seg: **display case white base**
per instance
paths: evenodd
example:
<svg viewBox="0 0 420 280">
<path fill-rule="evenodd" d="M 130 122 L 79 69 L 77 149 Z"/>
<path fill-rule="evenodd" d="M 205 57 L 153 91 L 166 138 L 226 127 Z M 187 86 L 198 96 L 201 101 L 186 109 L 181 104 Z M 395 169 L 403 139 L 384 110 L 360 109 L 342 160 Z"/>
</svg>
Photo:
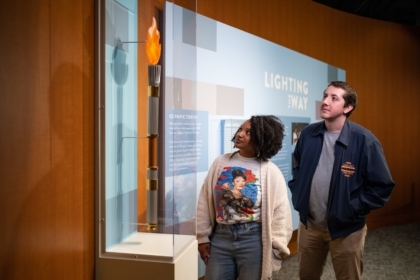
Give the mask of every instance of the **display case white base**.
<svg viewBox="0 0 420 280">
<path fill-rule="evenodd" d="M 133 279 L 182 280 L 198 280 L 197 242 L 195 236 L 187 235 L 180 235 L 145 233 L 136 233 L 120 243 L 104 252 L 99 254 L 96 265 L 96 280 L 111 280 L 120 279 L 129 280 Z"/>
</svg>

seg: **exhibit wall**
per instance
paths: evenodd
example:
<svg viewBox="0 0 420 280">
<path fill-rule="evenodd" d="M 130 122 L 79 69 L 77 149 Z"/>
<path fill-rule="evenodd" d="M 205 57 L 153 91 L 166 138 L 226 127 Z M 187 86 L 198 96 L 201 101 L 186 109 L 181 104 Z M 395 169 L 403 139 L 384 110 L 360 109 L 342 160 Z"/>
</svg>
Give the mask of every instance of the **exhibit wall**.
<svg viewBox="0 0 420 280">
<path fill-rule="evenodd" d="M 411 110 L 420 103 L 419 87 L 420 67 L 420 31 L 418 26 L 409 26 L 362 17 L 343 12 L 307 0 L 291 1 L 264 1 L 264 5 L 258 2 L 245 1 L 211 1 L 203 0 L 198 2 L 197 13 L 262 38 L 279 45 L 322 61 L 346 71 L 346 79 L 358 92 L 359 104 L 350 119 L 370 129 L 382 143 L 386 158 L 396 185 L 390 200 L 384 208 L 373 211 L 369 215 L 367 220 L 369 229 L 419 221 L 420 217 L 420 208 L 416 202 L 420 201 L 420 176 L 418 172 L 420 165 L 418 161 L 420 151 L 414 140 L 419 137 L 420 129 L 417 125 L 420 115 Z M 292 249 L 296 249 L 295 242 Z M 184 5 L 178 1 L 178 5 Z"/>
<path fill-rule="evenodd" d="M 95 51 L 94 46 L 94 0 L 54 1 L 35 0 L 31 1 L 4 1 L 0 10 L 0 27 L 5 40 L 0 41 L 1 58 L 0 81 L 2 87 L 0 109 L 0 205 L 2 230 L 0 234 L 0 279 L 94 279 L 94 80 Z M 358 90 L 360 104 L 350 119 L 372 130 L 381 141 L 396 187 L 388 204 L 382 209 L 373 211 L 368 218 L 369 229 L 419 221 L 420 181 L 419 147 L 416 142 L 420 135 L 420 115 L 414 112 L 420 102 L 420 28 L 365 18 L 338 11 L 308 0 L 272 0 L 254 1 L 232 0 L 197 0 L 197 10 L 199 14 L 346 71 L 346 80 Z M 146 1 L 150 7 L 147 19 L 139 18 L 139 34 L 141 25 L 150 26 L 150 16 L 163 9 L 163 1 Z M 138 98 L 138 134 L 145 130 L 145 99 Z M 139 90 L 146 90 L 146 68 L 139 69 Z M 145 181 L 145 163 L 138 163 L 138 181 Z M 189 9 L 190 1 L 176 1 L 178 5 Z M 139 162 L 146 157 L 139 155 Z M 139 144 L 138 153 L 143 154 Z M 142 188 L 137 195 L 142 197 Z"/>
<path fill-rule="evenodd" d="M 325 86 L 331 81 L 346 80 L 344 70 L 278 45 L 259 37 L 216 21 L 168 2 L 165 6 L 165 28 L 171 30 L 165 38 L 166 52 L 166 61 L 174 61 L 174 65 L 167 65 L 165 73 L 166 89 L 164 93 L 165 103 L 165 145 L 163 150 L 165 154 L 165 183 L 171 185 L 173 181 L 184 181 L 187 177 L 193 182 L 189 188 L 185 187 L 185 183 L 173 186 L 184 190 L 175 192 L 174 199 L 177 205 L 185 205 L 189 195 L 198 194 L 212 162 L 221 154 L 233 151 L 232 137 L 243 122 L 253 115 L 262 115 L 267 114 L 276 116 L 283 122 L 285 135 L 282 149 L 271 159 L 282 172 L 286 182 L 292 179 L 292 165 L 294 148 L 301 130 L 308 124 L 320 120 L 319 110 Z M 299 221 L 298 213 L 293 210 L 293 228 L 297 230 Z M 186 215 L 190 219 L 194 218 L 195 211 L 191 211 Z M 190 29 L 190 22 L 194 22 L 195 30 Z"/>
</svg>

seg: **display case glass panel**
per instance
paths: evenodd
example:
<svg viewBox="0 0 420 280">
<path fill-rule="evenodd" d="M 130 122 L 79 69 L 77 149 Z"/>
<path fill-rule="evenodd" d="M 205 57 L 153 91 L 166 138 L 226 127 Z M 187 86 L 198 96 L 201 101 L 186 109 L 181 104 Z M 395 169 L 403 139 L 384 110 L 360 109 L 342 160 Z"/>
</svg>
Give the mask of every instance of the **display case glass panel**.
<svg viewBox="0 0 420 280">
<path fill-rule="evenodd" d="M 196 53 L 183 53 L 177 44 L 195 43 L 195 13 L 174 13 L 173 2 L 124 0 L 101 0 L 99 4 L 98 57 L 100 61 L 98 71 L 97 173 L 97 188 L 98 246 L 99 258 L 108 258 L 171 262 L 190 244 L 195 241 L 196 191 L 196 175 L 195 151 L 181 152 L 181 143 L 193 143 L 196 138 L 196 120 L 192 118 L 182 124 L 167 121 L 173 113 L 174 107 L 167 109 L 167 96 L 172 97 L 179 93 L 179 85 L 177 80 L 172 78 L 181 72 L 190 76 L 192 81 L 196 81 Z M 156 43 L 159 49 L 157 61 L 149 51 L 156 48 Z M 188 83 L 188 91 L 196 92 L 195 83 Z M 191 1 L 190 9 L 195 10 L 195 1 Z M 171 78 L 166 78 L 168 72 Z M 182 136 L 179 131 L 185 132 Z"/>
</svg>

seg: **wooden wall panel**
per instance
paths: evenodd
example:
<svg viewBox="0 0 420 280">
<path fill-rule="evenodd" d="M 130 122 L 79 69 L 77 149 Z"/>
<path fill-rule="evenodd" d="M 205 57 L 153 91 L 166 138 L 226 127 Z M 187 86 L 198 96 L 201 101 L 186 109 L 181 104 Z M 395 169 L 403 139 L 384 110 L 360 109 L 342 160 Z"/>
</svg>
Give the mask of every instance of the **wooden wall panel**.
<svg viewBox="0 0 420 280">
<path fill-rule="evenodd" d="M 83 267 L 81 279 L 87 280 L 94 279 L 95 241 L 95 221 L 94 217 L 95 209 L 95 200 L 94 185 L 95 179 L 94 150 L 95 150 L 94 133 L 95 126 L 94 119 L 95 109 L 94 102 L 94 85 L 95 81 L 94 60 L 95 55 L 94 44 L 94 0 L 82 0 L 82 29 L 81 31 L 83 35 L 82 54 L 83 57 L 81 66 L 83 82 L 83 105 L 82 112 L 83 116 L 82 120 L 83 129 L 82 133 L 83 137 L 83 160 L 81 168 L 83 172 L 83 179 L 82 186 L 83 190 L 82 197 L 83 202 L 82 207 L 82 218 L 83 223 L 81 252 L 82 254 L 78 261 L 81 262 Z"/>
<path fill-rule="evenodd" d="M 0 80 L 2 87 L 0 109 L 0 178 L 0 204 L 2 229 L 0 233 L 0 279 L 92 279 L 94 274 L 94 235 L 93 220 L 94 210 L 93 145 L 94 141 L 93 96 L 93 42 L 94 38 L 93 1 L 49 1 L 45 0 L 23 1 L 4 1 L 0 10 L 0 23 L 2 34 L 6 39 L 0 42 L 1 57 Z"/>
</svg>

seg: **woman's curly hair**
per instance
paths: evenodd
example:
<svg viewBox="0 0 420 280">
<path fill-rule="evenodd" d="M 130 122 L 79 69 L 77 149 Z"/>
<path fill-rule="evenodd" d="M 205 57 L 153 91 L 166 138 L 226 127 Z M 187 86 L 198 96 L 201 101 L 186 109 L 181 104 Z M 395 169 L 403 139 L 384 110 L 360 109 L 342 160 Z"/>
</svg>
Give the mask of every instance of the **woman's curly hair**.
<svg viewBox="0 0 420 280">
<path fill-rule="evenodd" d="M 277 154 L 281 149 L 284 136 L 284 126 L 279 118 L 272 115 L 258 115 L 250 117 L 251 127 L 251 142 L 254 147 L 256 153 L 258 158 L 262 160 L 266 161 Z M 237 134 L 236 133 L 232 139 L 233 142 Z"/>
</svg>

